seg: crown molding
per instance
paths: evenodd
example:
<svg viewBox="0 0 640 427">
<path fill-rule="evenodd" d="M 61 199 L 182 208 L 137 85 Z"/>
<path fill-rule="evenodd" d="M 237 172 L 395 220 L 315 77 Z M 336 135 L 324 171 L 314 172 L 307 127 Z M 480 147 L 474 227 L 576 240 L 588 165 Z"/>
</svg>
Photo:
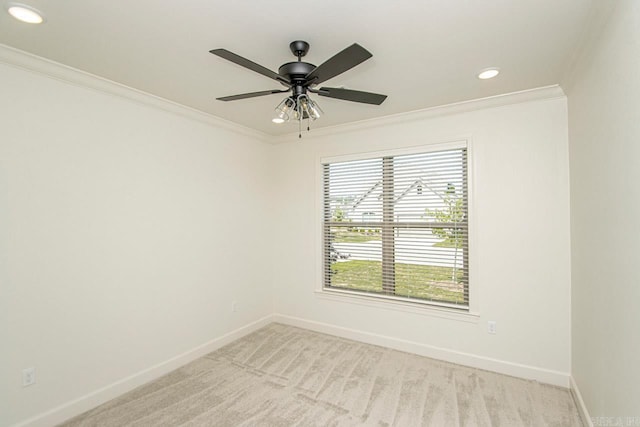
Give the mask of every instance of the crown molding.
<svg viewBox="0 0 640 427">
<path fill-rule="evenodd" d="M 73 85 L 94 90 L 158 109 L 203 123 L 217 128 L 226 130 L 271 144 L 299 141 L 297 133 L 281 135 L 270 135 L 238 124 L 187 106 L 124 85 L 107 79 L 0 43 L 0 63 L 32 72 Z M 543 87 L 439 106 L 333 126 L 315 129 L 310 133 L 305 133 L 305 140 L 318 138 L 339 133 L 345 133 L 450 115 L 532 101 L 565 97 L 565 93 L 559 85 L 552 85 Z"/>
<path fill-rule="evenodd" d="M 560 85 L 552 85 L 542 87 L 477 99 L 465 101 L 408 112 L 391 115 L 328 127 L 314 129 L 311 133 L 305 133 L 303 140 L 319 138 L 336 134 L 341 134 L 392 125 L 423 120 L 450 115 L 475 111 L 483 109 L 494 108 L 528 102 L 559 98 L 564 98 L 565 94 Z M 298 132 L 274 137 L 270 137 L 272 144 L 299 141 Z"/>
<path fill-rule="evenodd" d="M 126 99 L 133 102 L 158 109 L 206 124 L 214 127 L 257 139 L 263 142 L 274 143 L 269 135 L 210 114 L 127 86 L 87 72 L 5 45 L 0 43 L 0 63 L 32 72 L 73 85 Z"/>
</svg>

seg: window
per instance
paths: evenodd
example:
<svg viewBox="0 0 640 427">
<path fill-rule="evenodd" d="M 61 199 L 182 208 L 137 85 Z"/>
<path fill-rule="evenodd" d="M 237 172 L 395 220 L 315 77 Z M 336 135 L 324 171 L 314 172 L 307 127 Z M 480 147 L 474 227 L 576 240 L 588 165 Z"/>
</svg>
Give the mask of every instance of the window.
<svg viewBox="0 0 640 427">
<path fill-rule="evenodd" d="M 469 303 L 467 160 L 467 147 L 457 144 L 455 149 L 450 148 L 411 154 L 394 155 L 343 161 L 323 161 L 323 289 L 361 293 L 386 298 L 416 301 L 464 309 L 468 309 Z"/>
</svg>

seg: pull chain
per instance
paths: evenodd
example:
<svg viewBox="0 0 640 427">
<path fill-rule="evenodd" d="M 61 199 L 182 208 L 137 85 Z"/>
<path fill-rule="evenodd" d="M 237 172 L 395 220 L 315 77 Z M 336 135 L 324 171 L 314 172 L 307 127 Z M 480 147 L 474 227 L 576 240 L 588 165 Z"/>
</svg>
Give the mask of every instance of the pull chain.
<svg viewBox="0 0 640 427">
<path fill-rule="evenodd" d="M 298 97 L 298 112 L 299 116 L 298 120 L 299 124 L 299 139 L 301 139 L 301 124 L 303 119 L 302 116 L 302 110 L 300 100 Z"/>
</svg>

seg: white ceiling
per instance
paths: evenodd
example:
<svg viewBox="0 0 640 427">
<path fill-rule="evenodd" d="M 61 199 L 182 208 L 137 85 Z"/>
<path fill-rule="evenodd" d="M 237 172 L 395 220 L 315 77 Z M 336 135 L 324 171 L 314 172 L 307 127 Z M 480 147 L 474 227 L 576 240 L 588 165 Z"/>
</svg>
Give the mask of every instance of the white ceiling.
<svg viewBox="0 0 640 427">
<path fill-rule="evenodd" d="M 322 85 L 387 94 L 388 98 L 380 107 L 315 96 L 326 114 L 311 127 L 323 127 L 559 83 L 585 31 L 593 0 L 368 0 L 324 0 L 310 3 L 288 0 L 240 0 L 236 1 L 194 0 L 148 0 L 122 1 L 88 0 L 20 0 L 44 12 L 47 22 L 41 25 L 30 25 L 16 21 L 6 13 L 0 13 L 0 43 L 32 53 L 273 135 L 296 132 L 295 124 L 276 125 L 271 122 L 273 109 L 286 94 L 229 102 L 215 101 L 216 97 L 248 92 L 282 88 L 281 84 L 208 53 L 213 48 L 225 48 L 275 71 L 283 63 L 295 60 L 288 47 L 291 41 L 300 39 L 311 43 L 310 53 L 303 60 L 318 65 L 356 41 L 373 54 L 373 58 Z M 475 78 L 478 70 L 496 65 L 503 71 L 496 79 L 484 81 Z M 8 1 L 0 0 L 4 9 Z"/>
</svg>

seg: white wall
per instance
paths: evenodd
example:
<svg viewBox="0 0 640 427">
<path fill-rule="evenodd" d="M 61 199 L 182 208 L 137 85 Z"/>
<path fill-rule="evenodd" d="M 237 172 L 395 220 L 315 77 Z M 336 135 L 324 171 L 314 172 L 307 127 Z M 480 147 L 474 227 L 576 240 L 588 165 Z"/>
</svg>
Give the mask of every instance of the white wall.
<svg viewBox="0 0 640 427">
<path fill-rule="evenodd" d="M 249 132 L 234 132 L 226 125 L 218 127 L 99 91 L 67 83 L 0 63 L 0 379 L 0 425 L 9 425 L 53 410 L 60 417 L 82 407 L 73 400 L 106 395 L 103 388 L 128 379 L 276 311 L 285 319 L 346 328 L 411 344 L 406 348 L 467 363 L 562 384 L 570 370 L 569 230 L 566 101 L 564 96 L 443 116 L 409 115 L 380 126 L 364 125 L 306 134 L 303 140 L 268 146 Z M 315 294 L 320 243 L 316 232 L 320 219 L 317 202 L 317 165 L 320 157 L 404 147 L 461 138 L 472 137 L 474 176 L 472 282 L 480 316 L 470 321 L 320 298 Z M 21 387 L 21 369 L 36 366 L 37 385 Z M 486 320 L 498 321 L 498 335 L 486 334 Z M 230 312 L 233 300 L 240 302 L 238 313 Z"/>
<path fill-rule="evenodd" d="M 0 63 L 0 379 L 0 425 L 9 425 L 67 403 L 184 353 L 273 312 L 267 257 L 270 217 L 269 146 L 257 139 L 91 89 L 79 87 Z M 21 370 L 33 366 L 37 369 L 37 385 L 22 388 Z M 238 312 L 231 312 L 231 300 L 238 301 Z"/>
<path fill-rule="evenodd" d="M 277 273 L 273 282 L 276 292 L 275 309 L 285 320 L 334 332 L 344 328 L 356 330 L 352 336 L 368 339 L 374 336 L 391 337 L 398 346 L 454 360 L 521 375 L 526 375 L 567 386 L 570 369 L 570 271 L 568 147 L 566 98 L 560 97 L 437 117 L 401 121 L 380 126 L 371 123 L 336 129 L 335 133 L 318 136 L 323 132 L 305 134 L 301 142 L 294 141 L 276 146 L 278 203 Z M 475 208 L 471 213 L 475 249 L 471 254 L 472 281 L 480 315 L 475 323 L 436 316 L 337 301 L 320 297 L 313 292 L 318 287 L 317 264 L 320 256 L 320 243 L 317 232 L 321 206 L 311 188 L 317 188 L 317 165 L 321 157 L 390 149 L 453 140 L 470 135 L 473 145 L 473 178 Z M 497 320 L 498 334 L 487 334 L 487 320 Z"/>
<path fill-rule="evenodd" d="M 627 423 L 627 417 L 640 417 L 640 358 L 640 272 L 638 265 L 640 250 L 640 114 L 638 103 L 640 96 L 640 2 L 633 0 L 610 2 L 612 8 L 599 33 L 590 35 L 594 41 L 586 46 L 585 53 L 576 65 L 573 77 L 567 84 L 569 105 L 571 196 L 572 290 L 572 374 L 592 417 L 615 417 L 611 423 L 620 421 L 620 425 L 638 425 Z"/>
</svg>

